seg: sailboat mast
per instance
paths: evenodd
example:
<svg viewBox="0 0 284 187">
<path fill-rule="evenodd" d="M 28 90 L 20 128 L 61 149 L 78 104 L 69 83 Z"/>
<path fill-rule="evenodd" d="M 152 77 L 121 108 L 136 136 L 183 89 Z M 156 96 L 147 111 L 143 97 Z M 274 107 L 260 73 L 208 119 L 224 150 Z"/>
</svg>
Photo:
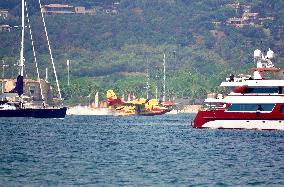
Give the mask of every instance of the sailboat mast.
<svg viewBox="0 0 284 187">
<path fill-rule="evenodd" d="M 156 100 L 158 97 L 158 89 L 156 84 L 155 95 Z"/>
<path fill-rule="evenodd" d="M 165 64 L 166 66 L 165 62 L 166 64 L 166 57 L 164 52 L 163 57 L 163 69 L 164 67 L 163 72 L 164 76 L 163 77 L 163 101 L 165 101 L 165 96 L 166 98 L 165 94 L 166 86 L 166 73 L 165 75 L 166 71 Z"/>
<path fill-rule="evenodd" d="M 68 86 L 70 86 L 70 62 L 71 61 L 67 60 L 67 69 L 68 73 L 67 71 L 68 75 Z"/>
<path fill-rule="evenodd" d="M 22 32 L 21 45 L 20 58 L 19 69 L 19 73 L 22 77 L 23 76 L 24 68 L 23 70 L 24 66 L 24 38 L 25 22 L 25 16 L 24 5 L 25 7 L 24 2 L 24 0 L 22 0 Z"/>
<path fill-rule="evenodd" d="M 99 108 L 99 96 L 98 92 L 96 92 L 95 99 L 95 108 Z"/>
</svg>

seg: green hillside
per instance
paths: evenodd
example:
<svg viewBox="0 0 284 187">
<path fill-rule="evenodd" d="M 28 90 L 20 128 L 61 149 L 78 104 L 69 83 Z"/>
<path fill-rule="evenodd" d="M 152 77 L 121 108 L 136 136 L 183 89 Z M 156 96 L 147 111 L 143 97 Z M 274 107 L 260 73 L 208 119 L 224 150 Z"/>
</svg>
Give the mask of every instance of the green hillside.
<svg viewBox="0 0 284 187">
<path fill-rule="evenodd" d="M 274 20 L 265 20 L 262 25 L 237 28 L 224 24 L 229 17 L 240 17 L 242 13 L 227 5 L 235 1 L 214 0 L 122 0 L 114 6 L 114 1 L 91 1 L 65 0 L 59 2 L 75 6 L 83 6 L 96 9 L 96 15 L 45 15 L 46 22 L 59 76 L 63 89 L 63 95 L 68 102 L 83 101 L 91 98 L 97 90 L 104 93 L 107 89 L 114 89 L 120 94 L 133 91 L 141 96 L 145 96 L 146 69 L 149 70 L 152 97 L 157 86 L 160 92 L 162 88 L 163 54 L 166 53 L 167 81 L 167 90 L 168 96 L 177 97 L 204 98 L 207 92 L 216 91 L 218 85 L 228 74 L 241 72 L 248 67 L 254 67 L 252 56 L 253 52 L 256 48 L 267 51 L 270 46 L 278 55 L 275 63 L 281 67 L 281 60 L 284 56 L 284 23 L 284 2 L 273 2 L 266 0 L 244 0 L 239 2 L 252 6 L 252 12 L 258 12 L 261 17 L 274 17 Z M 47 47 L 37 1 L 31 1 L 29 6 L 36 47 L 43 77 L 45 76 L 45 67 L 49 67 L 51 72 Z M 6 63 L 13 64 L 17 62 L 19 54 L 20 38 L 20 28 L 12 28 L 12 32 L 0 32 L 0 56 Z M 20 25 L 20 5 L 18 0 L 5 0 L 0 2 L 0 7 L 9 9 L 10 14 L 7 19 L 0 18 L 0 24 L 8 24 L 12 26 Z M 27 42 L 25 50 L 26 62 L 26 74 L 30 77 L 34 76 L 34 66 L 30 66 L 33 62 L 31 46 L 31 42 Z M 70 59 L 71 77 L 71 86 L 67 86 L 67 70 L 66 59 Z M 6 72 L 6 76 L 13 76 L 16 72 L 15 68 L 9 67 Z M 43 4 L 56 3 L 60 1 L 48 0 Z M 116 13 L 106 13 L 106 11 L 115 9 Z"/>
</svg>

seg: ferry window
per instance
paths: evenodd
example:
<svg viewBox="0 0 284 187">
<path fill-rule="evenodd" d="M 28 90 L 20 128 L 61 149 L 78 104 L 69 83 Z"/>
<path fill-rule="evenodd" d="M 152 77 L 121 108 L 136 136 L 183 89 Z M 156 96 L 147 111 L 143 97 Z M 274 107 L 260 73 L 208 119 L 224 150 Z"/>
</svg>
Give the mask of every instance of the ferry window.
<svg viewBox="0 0 284 187">
<path fill-rule="evenodd" d="M 279 94 L 280 94 L 284 93 L 283 91 L 283 87 L 279 87 Z"/>
<path fill-rule="evenodd" d="M 282 114 L 283 112 L 284 114 L 284 105 L 282 105 L 280 109 Z"/>
<path fill-rule="evenodd" d="M 227 111 L 255 111 L 259 110 L 260 107 L 261 109 L 261 111 L 272 111 L 272 110 L 274 106 L 274 104 L 231 104 L 229 108 L 228 107 Z"/>
<path fill-rule="evenodd" d="M 244 91 L 244 93 L 277 93 L 279 92 L 279 88 L 277 87 L 263 88 L 259 87 L 257 88 L 253 88 L 249 87 L 251 88 L 246 88 Z"/>
</svg>

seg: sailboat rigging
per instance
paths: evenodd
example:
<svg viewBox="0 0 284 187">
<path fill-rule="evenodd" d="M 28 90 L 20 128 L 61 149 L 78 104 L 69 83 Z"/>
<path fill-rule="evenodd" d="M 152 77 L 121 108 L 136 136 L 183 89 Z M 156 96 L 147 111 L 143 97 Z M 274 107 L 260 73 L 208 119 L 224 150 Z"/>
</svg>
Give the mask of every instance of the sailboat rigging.
<svg viewBox="0 0 284 187">
<path fill-rule="evenodd" d="M 33 55 L 35 59 L 35 62 L 37 70 L 37 77 L 40 87 L 43 103 L 42 107 L 31 107 L 25 104 L 24 101 L 24 61 L 25 63 L 24 56 L 24 49 L 25 27 L 25 9 L 27 14 L 27 19 L 28 17 L 27 5 L 25 1 L 26 0 L 22 0 L 22 12 L 21 16 L 22 20 L 21 33 L 21 41 L 20 60 L 18 65 L 19 71 L 19 75 L 17 76 L 16 85 L 10 92 L 9 90 L 10 97 L 14 97 L 16 93 L 20 99 L 17 101 L 2 101 L 0 104 L 0 117 L 24 117 L 47 118 L 65 118 L 67 107 L 61 107 L 57 108 L 53 107 L 50 108 L 45 106 L 45 99 L 43 95 L 42 90 L 41 81 L 39 76 L 38 65 L 36 59 L 35 51 L 33 43 L 33 39 L 29 19 L 28 21 L 30 33 L 30 37 L 32 42 Z M 44 19 L 43 14 L 41 14 L 43 23 L 44 24 L 45 32 L 48 44 L 49 51 L 54 72 L 56 80 L 58 92 L 59 92 L 59 99 L 62 100 L 61 94 L 58 81 L 50 45 L 47 33 L 46 25 Z M 39 1 L 40 6 L 41 8 L 41 2 Z"/>
</svg>

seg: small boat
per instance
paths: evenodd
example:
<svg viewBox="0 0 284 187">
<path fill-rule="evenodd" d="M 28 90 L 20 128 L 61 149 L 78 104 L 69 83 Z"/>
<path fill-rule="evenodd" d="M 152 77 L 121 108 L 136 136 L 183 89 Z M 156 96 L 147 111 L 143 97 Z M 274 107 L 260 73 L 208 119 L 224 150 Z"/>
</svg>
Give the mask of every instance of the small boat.
<svg viewBox="0 0 284 187">
<path fill-rule="evenodd" d="M 176 109 L 174 109 L 166 113 L 167 114 L 175 115 L 180 113 L 180 111 Z"/>
<path fill-rule="evenodd" d="M 24 51 L 25 25 L 25 2 L 26 1 L 22 0 L 22 36 L 20 56 L 20 61 L 18 65 L 19 67 L 19 74 L 17 78 L 16 85 L 12 90 L 7 93 L 1 95 L 6 99 L 0 102 L 0 117 L 23 117 L 46 118 L 64 118 L 66 114 L 67 108 L 65 107 L 49 107 L 45 105 L 44 98 L 42 107 L 31 106 L 30 103 L 25 103 L 23 98 L 24 98 L 24 60 Z M 57 86 L 59 92 L 60 100 L 62 100 L 58 81 L 56 76 L 56 80 Z M 18 98 L 18 101 L 9 101 L 8 98 Z M 38 75 L 39 85 L 40 83 L 39 73 Z M 50 54 L 52 54 L 51 51 L 50 46 L 49 46 Z M 35 56 L 34 46 L 33 48 L 34 56 Z M 46 29 L 45 28 L 46 35 L 48 40 Z M 31 29 L 30 31 L 31 38 L 32 40 Z M 57 74 L 54 67 L 55 75 Z M 51 58 L 52 62 L 53 64 L 53 58 Z M 36 67 L 38 67 L 36 60 Z M 30 24 L 29 27 L 30 29 Z M 48 44 L 49 45 L 49 41 Z"/>
<path fill-rule="evenodd" d="M 265 57 L 260 50 L 254 50 L 254 60 L 258 66 L 256 68 L 252 68 L 253 75 L 235 77 L 234 75 L 230 75 L 230 77 L 226 79 L 226 81 L 221 83 L 221 86 L 228 87 L 235 87 L 228 95 L 224 96 L 219 93 L 217 97 L 211 98 L 207 98 L 204 103 L 204 107 L 200 110 L 198 112 L 194 120 L 193 127 L 196 128 L 211 128 L 234 129 L 248 129 L 271 130 L 284 130 L 284 69 L 278 68 L 275 67 L 271 60 L 274 58 L 274 52 L 269 49 Z"/>
</svg>

